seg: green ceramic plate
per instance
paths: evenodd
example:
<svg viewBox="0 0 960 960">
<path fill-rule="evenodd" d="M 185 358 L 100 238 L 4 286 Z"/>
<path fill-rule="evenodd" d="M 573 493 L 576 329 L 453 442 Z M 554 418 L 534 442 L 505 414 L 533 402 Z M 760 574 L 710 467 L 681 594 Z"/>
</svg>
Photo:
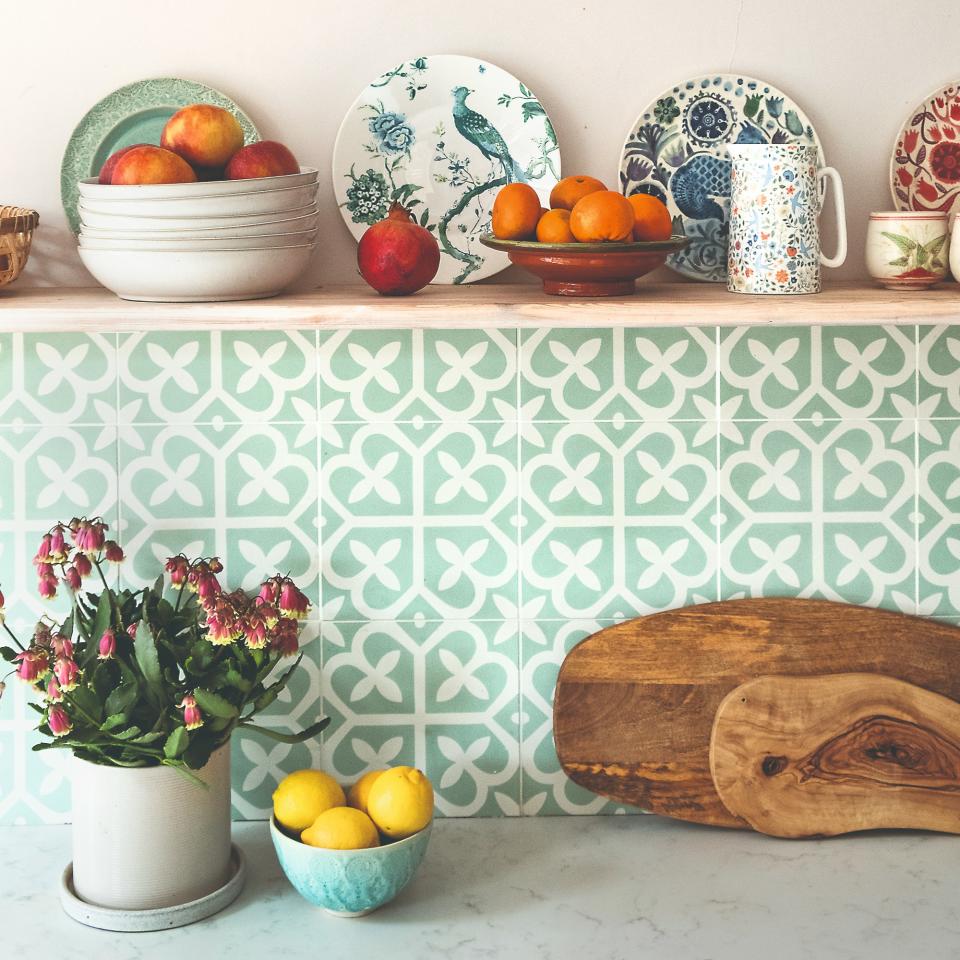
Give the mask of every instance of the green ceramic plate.
<svg viewBox="0 0 960 960">
<path fill-rule="evenodd" d="M 78 198 L 78 180 L 97 175 L 104 161 L 114 152 L 122 147 L 142 142 L 159 144 L 160 136 L 167 119 L 182 107 L 195 103 L 207 103 L 222 107 L 235 115 L 241 126 L 247 143 L 260 140 L 259 133 L 250 118 L 231 100 L 222 93 L 198 82 L 176 78 L 157 78 L 132 83 L 116 90 L 93 106 L 75 128 L 66 148 L 61 167 L 61 199 L 73 233 L 79 232 L 80 224 L 77 208 Z"/>
<path fill-rule="evenodd" d="M 537 241 L 505 240 L 498 239 L 491 234 L 485 234 L 480 237 L 480 242 L 489 247 L 507 252 L 514 250 L 526 250 L 545 253 L 549 252 L 571 254 L 604 253 L 650 251 L 677 251 L 686 246 L 689 241 L 687 237 L 680 235 L 674 235 L 670 239 L 661 241 L 602 242 L 590 243 L 542 243 Z"/>
</svg>

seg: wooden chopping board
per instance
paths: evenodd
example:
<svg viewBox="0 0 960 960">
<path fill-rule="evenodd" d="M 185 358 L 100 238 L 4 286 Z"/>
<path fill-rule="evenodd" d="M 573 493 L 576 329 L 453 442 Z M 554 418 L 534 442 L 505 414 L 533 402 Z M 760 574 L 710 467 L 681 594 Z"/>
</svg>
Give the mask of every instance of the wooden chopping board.
<svg viewBox="0 0 960 960">
<path fill-rule="evenodd" d="M 607 628 L 582 641 L 565 657 L 557 680 L 554 714 L 554 736 L 561 765 L 571 779 L 598 794 L 660 814 L 702 823 L 747 828 L 747 822 L 727 810 L 713 785 L 708 753 L 714 717 L 722 700 L 734 687 L 759 676 L 868 672 L 892 676 L 960 701 L 960 628 L 892 612 L 816 600 L 790 599 L 744 599 L 694 606 L 643 617 Z"/>
<path fill-rule="evenodd" d="M 750 681 L 731 690 L 718 707 L 711 735 L 710 761 L 714 784 L 726 808 L 758 831 L 780 837 L 827 836 L 875 828 L 915 828 L 960 833 L 960 703 L 904 681 L 875 674 L 854 673 L 809 677 L 769 676 Z"/>
</svg>

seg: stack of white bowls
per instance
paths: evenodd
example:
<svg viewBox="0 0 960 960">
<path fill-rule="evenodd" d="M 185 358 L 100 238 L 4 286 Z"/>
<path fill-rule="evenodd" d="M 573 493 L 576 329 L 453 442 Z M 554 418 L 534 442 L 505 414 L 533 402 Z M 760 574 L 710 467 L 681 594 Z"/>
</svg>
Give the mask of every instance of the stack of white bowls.
<svg viewBox="0 0 960 960">
<path fill-rule="evenodd" d="M 81 231 L 79 235 L 79 254 L 85 266 L 99 282 L 124 299 L 176 302 L 253 299 L 274 295 L 294 281 L 308 265 L 318 226 L 318 170 L 301 167 L 301 173 L 267 178 L 168 184 L 130 185 L 99 184 L 94 177 L 79 182 Z"/>
</svg>

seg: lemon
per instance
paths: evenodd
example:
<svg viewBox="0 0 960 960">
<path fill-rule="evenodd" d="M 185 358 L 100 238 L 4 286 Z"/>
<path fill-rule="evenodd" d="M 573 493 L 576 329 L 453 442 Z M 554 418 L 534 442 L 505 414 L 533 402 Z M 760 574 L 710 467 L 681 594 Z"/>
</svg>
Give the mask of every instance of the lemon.
<svg viewBox="0 0 960 960">
<path fill-rule="evenodd" d="M 366 773 L 351 787 L 347 794 L 347 804 L 351 807 L 355 808 L 365 813 L 369 813 L 368 808 L 368 799 L 370 790 L 375 780 L 385 771 L 379 770 L 374 770 Z"/>
<path fill-rule="evenodd" d="M 406 766 L 397 766 L 381 773 L 371 786 L 367 800 L 368 813 L 381 832 L 392 839 L 398 840 L 409 836 L 426 827 L 432 818 L 434 801 L 433 790 L 429 780 L 420 770 Z"/>
<path fill-rule="evenodd" d="M 330 808 L 345 805 L 345 795 L 339 784 L 330 776 L 322 771 L 306 769 L 289 774 L 281 781 L 272 796 L 275 817 L 280 825 L 288 829 L 299 832 L 310 826 L 319 815 Z"/>
<path fill-rule="evenodd" d="M 379 846 L 379 838 L 377 830 L 371 819 L 362 811 L 349 807 L 333 807 L 320 814 L 310 827 L 302 831 L 301 840 L 306 844 L 316 847 L 341 850 L 359 849 Z"/>
</svg>

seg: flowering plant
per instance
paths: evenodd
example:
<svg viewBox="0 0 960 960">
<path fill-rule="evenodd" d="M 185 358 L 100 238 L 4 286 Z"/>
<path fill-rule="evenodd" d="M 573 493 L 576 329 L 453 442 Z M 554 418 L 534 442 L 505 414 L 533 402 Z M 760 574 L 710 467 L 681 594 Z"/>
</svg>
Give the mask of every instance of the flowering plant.
<svg viewBox="0 0 960 960">
<path fill-rule="evenodd" d="M 326 718 L 293 735 L 251 723 L 254 716 L 273 702 L 286 685 L 302 654 L 279 677 L 272 674 L 280 660 L 297 654 L 299 626 L 309 609 L 307 598 L 288 577 L 278 574 L 264 581 L 257 596 L 223 590 L 217 578 L 223 568 L 218 558 L 187 559 L 183 554 L 167 559 L 165 568 L 178 595 L 174 604 L 163 597 L 163 574 L 151 587 L 136 591 L 109 587 L 107 568 L 124 560 L 121 546 L 106 538 L 107 524 L 100 519 L 75 518 L 68 523 L 58 523 L 43 537 L 35 558 L 40 596 L 50 600 L 64 584 L 72 601 L 72 611 L 60 625 L 45 617 L 37 623 L 29 643 L 24 647 L 4 619 L 4 598 L 0 592 L 0 623 L 17 647 L 0 646 L 0 657 L 15 665 L 15 674 L 38 692 L 42 702 L 29 704 L 42 717 L 37 729 L 47 738 L 32 749 L 71 748 L 77 756 L 94 763 L 130 767 L 168 765 L 187 771 L 200 769 L 236 728 L 252 729 L 284 742 L 296 743 L 317 735 L 329 722 Z M 98 592 L 87 589 L 84 582 L 96 576 L 104 588 Z"/>
</svg>

